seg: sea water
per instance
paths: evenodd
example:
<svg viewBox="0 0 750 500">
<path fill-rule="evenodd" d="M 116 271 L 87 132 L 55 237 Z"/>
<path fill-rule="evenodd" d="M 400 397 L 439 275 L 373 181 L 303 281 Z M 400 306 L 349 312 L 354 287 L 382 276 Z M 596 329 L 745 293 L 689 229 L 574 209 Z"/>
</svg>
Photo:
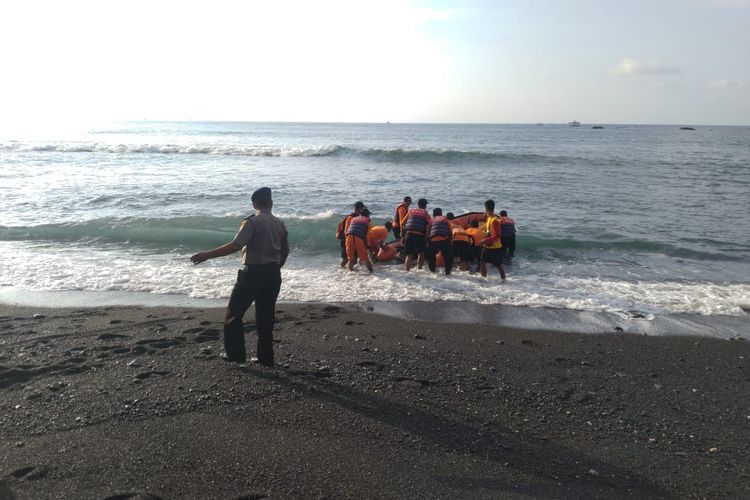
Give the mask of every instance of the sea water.
<svg viewBox="0 0 750 500">
<path fill-rule="evenodd" d="M 646 321 L 692 316 L 721 321 L 732 318 L 744 329 L 750 304 L 750 127 L 697 127 L 693 131 L 674 126 L 605 125 L 603 129 L 557 125 L 468 125 L 132 122 L 30 130 L 6 128 L 0 134 L 0 300 L 36 301 L 48 293 L 63 305 L 78 292 L 85 293 L 87 303 L 187 303 L 228 297 L 240 254 L 193 266 L 188 256 L 232 240 L 242 218 L 253 212 L 248 195 L 262 185 L 274 189 L 274 210 L 287 224 L 292 252 L 282 274 L 281 301 L 384 303 L 447 301 L 457 311 L 461 304 L 518 306 L 528 313 L 555 310 Z M 493 269 L 485 280 L 475 273 L 457 271 L 448 277 L 423 270 L 406 273 L 399 264 L 377 264 L 374 274 L 341 270 L 336 225 L 358 199 L 366 202 L 376 225 L 392 218 L 395 207 L 405 194 L 456 214 L 483 210 L 483 202 L 490 197 L 517 222 L 517 257 L 507 266 L 508 280 L 503 284 Z"/>
</svg>

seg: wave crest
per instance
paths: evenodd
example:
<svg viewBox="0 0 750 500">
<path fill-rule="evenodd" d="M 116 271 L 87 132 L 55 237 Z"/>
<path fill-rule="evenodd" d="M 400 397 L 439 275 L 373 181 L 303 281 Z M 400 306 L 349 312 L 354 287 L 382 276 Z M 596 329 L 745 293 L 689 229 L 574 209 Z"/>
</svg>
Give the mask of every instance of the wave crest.
<svg viewBox="0 0 750 500">
<path fill-rule="evenodd" d="M 196 154 L 242 156 L 289 157 L 295 156 L 308 157 L 333 155 L 343 148 L 338 145 L 313 146 L 309 147 L 297 146 L 237 145 L 215 144 L 181 144 L 165 143 L 121 144 L 94 142 L 77 142 L 40 144 L 11 142 L 0 144 L 0 150 L 24 152 L 94 153 L 137 154 L 141 153 L 152 154 Z"/>
<path fill-rule="evenodd" d="M 29 152 L 86 153 L 187 155 L 194 154 L 225 156 L 282 157 L 320 157 L 341 155 L 358 157 L 371 161 L 423 163 L 449 163 L 479 161 L 503 161 L 515 163 L 545 162 L 554 164 L 568 162 L 571 158 L 555 156 L 547 156 L 530 153 L 471 151 L 447 149 L 415 148 L 367 148 L 347 147 L 336 144 L 310 146 L 272 145 L 214 144 L 141 143 L 137 144 L 94 142 L 58 142 L 41 144 L 10 141 L 0 144 L 0 151 Z"/>
<path fill-rule="evenodd" d="M 238 229 L 242 216 L 227 215 L 223 217 L 123 218 L 105 218 L 73 223 L 48 224 L 32 226 L 0 226 L 0 241 L 38 241 L 124 243 L 152 248 L 201 248 L 207 246 L 217 246 L 231 239 Z M 699 250 L 676 244 L 660 243 L 645 240 L 625 239 L 616 241 L 586 240 L 542 236 L 531 233 L 526 233 L 518 235 L 518 245 L 528 260 L 546 260 L 550 258 L 577 259 L 584 253 L 611 253 L 629 255 L 636 253 L 648 253 L 695 260 L 738 261 L 743 257 L 732 254 L 724 248 L 717 248 L 713 251 Z M 338 242 L 334 236 L 336 225 L 340 218 L 340 213 L 329 209 L 313 215 L 281 215 L 289 232 L 291 245 L 311 255 L 338 251 Z"/>
</svg>

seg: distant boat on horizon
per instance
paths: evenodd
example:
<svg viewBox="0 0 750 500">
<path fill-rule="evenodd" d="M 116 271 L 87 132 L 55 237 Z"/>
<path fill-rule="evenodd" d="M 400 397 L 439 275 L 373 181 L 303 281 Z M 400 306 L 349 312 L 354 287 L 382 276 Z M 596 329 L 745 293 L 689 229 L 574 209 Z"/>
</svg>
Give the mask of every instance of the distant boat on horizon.
<svg viewBox="0 0 750 500">
<path fill-rule="evenodd" d="M 581 123 L 577 121 L 573 120 L 575 121 L 568 122 L 568 125 L 572 127 L 580 127 L 581 125 Z"/>
</svg>

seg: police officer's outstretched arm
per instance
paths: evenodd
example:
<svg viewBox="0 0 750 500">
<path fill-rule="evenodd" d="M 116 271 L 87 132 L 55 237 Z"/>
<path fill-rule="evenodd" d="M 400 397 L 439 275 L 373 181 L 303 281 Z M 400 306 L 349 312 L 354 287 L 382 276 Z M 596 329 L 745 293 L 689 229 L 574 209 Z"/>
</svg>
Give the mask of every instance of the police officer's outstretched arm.
<svg viewBox="0 0 750 500">
<path fill-rule="evenodd" d="M 220 247 L 204 252 L 200 252 L 190 257 L 190 260 L 196 265 L 210 259 L 225 256 L 239 251 L 242 248 L 232 241 L 225 244 Z"/>
</svg>

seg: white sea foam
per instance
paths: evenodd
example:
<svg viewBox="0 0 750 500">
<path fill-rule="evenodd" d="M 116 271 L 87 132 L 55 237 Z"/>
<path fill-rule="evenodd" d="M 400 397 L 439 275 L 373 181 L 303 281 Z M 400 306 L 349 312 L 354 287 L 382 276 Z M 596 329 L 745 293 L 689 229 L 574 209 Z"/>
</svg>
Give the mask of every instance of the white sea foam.
<svg viewBox="0 0 750 500">
<path fill-rule="evenodd" d="M 304 157 L 325 156 L 339 151 L 341 147 L 337 145 L 307 146 L 242 145 L 238 144 L 198 143 L 116 143 L 83 141 L 42 143 L 7 141 L 0 143 L 0 150 L 27 152 L 44 152 L 85 153 L 89 152 L 126 154 L 131 153 L 176 154 L 198 154 L 244 156 L 288 157 L 299 156 Z"/>
<path fill-rule="evenodd" d="M 275 214 L 279 217 L 283 219 L 292 219 L 292 218 L 304 220 L 324 220 L 329 218 L 335 215 L 338 215 L 338 211 L 332 209 L 328 209 L 323 211 L 313 214 L 308 215 L 292 214 L 282 212 Z"/>
<path fill-rule="evenodd" d="M 292 256 L 289 266 L 283 270 L 284 283 L 280 300 L 309 302 L 418 301 L 464 301 L 482 304 L 499 304 L 532 307 L 546 307 L 610 313 L 648 318 L 662 314 L 747 315 L 744 310 L 750 302 L 750 284 L 712 284 L 693 282 L 630 282 L 614 279 L 592 279 L 545 275 L 513 275 L 503 284 L 495 272 L 485 279 L 477 275 L 459 271 L 448 277 L 421 269 L 407 273 L 398 265 L 378 265 L 373 276 L 364 271 L 352 272 L 339 269 L 337 259 L 328 256 L 316 263 L 308 261 L 304 266 Z M 143 292 L 162 295 L 171 294 L 206 299 L 228 297 L 238 262 L 233 259 L 214 261 L 198 266 L 191 266 L 186 255 L 174 253 L 156 257 L 145 253 L 124 254 L 115 250 L 90 250 L 85 253 L 75 248 L 34 247 L 6 249 L 12 242 L 1 242 L 0 250 L 5 256 L 5 264 L 0 270 L 0 284 L 31 291 L 69 290 Z"/>
</svg>

